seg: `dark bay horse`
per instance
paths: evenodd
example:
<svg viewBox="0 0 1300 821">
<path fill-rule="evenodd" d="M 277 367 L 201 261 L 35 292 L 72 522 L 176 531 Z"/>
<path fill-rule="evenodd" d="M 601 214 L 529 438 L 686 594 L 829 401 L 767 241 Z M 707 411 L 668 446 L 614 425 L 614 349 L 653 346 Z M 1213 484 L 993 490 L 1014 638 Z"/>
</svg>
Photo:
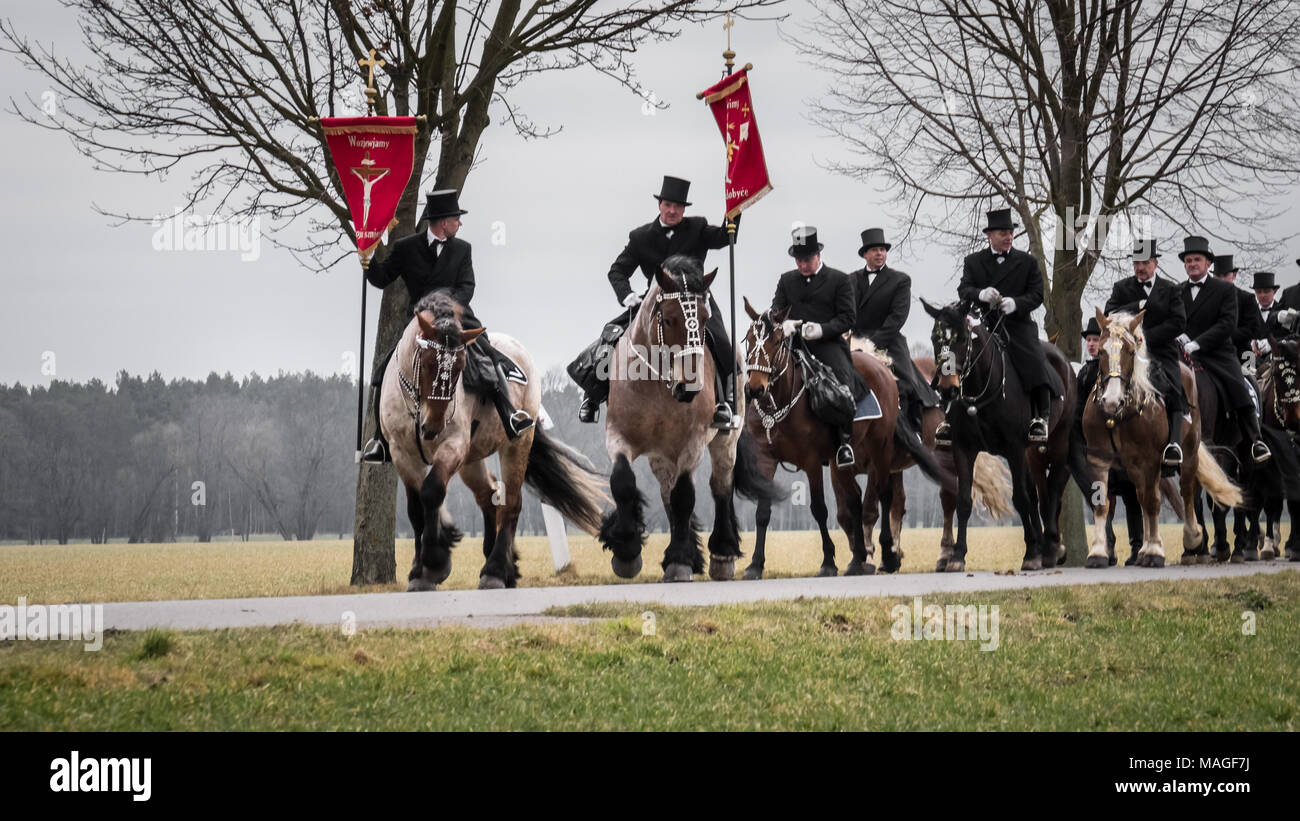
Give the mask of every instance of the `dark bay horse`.
<svg viewBox="0 0 1300 821">
<path fill-rule="evenodd" d="M 441 289 L 422 298 L 396 349 L 381 388 L 380 423 L 397 472 L 407 491 L 408 515 L 416 535 L 408 591 L 432 591 L 451 573 L 451 548 L 462 536 L 442 506 L 450 479 L 458 474 L 473 493 L 483 515 L 485 563 L 480 574 L 480 588 L 514 587 L 519 576 L 515 548 L 515 530 L 522 502 L 521 489 L 525 481 L 545 501 L 591 535 L 599 531 L 604 478 L 589 468 L 584 457 L 534 426 L 514 441 L 508 439 L 493 405 L 465 391 L 461 376 L 466 364 L 466 348 L 484 329 L 462 330 L 462 307 Z M 530 355 L 517 341 L 504 333 L 492 332 L 493 346 L 509 356 L 525 374 L 526 384 L 507 382 L 513 404 L 537 418 L 540 408 L 540 387 Z M 504 487 L 491 475 L 485 459 L 499 452 Z"/>
<path fill-rule="evenodd" d="M 1030 410 L 1028 394 L 1008 360 L 1003 341 L 996 333 L 1002 316 L 1000 311 L 978 312 L 968 303 L 955 303 L 939 308 L 922 299 L 922 306 L 935 321 L 931 338 L 940 367 L 939 385 L 946 402 L 952 438 L 952 457 L 958 480 L 957 510 L 958 524 L 956 541 L 944 571 L 964 572 L 967 549 L 967 524 L 972 508 L 972 474 L 977 453 L 986 452 L 1005 458 L 1012 478 L 1013 504 L 1021 519 L 1026 547 L 1021 570 L 1037 570 L 1056 566 L 1060 553 L 1059 514 L 1064 487 L 1071 474 L 1081 478 L 1086 472 L 1082 451 L 1072 447 L 1070 431 L 1075 405 L 1075 379 L 1069 364 L 1056 346 L 1042 340 L 1049 368 L 1055 370 L 1062 383 L 1065 398 L 1052 397 L 1047 444 L 1025 453 Z"/>
<path fill-rule="evenodd" d="M 1277 436 L 1278 448 L 1270 441 L 1275 457 L 1271 462 L 1278 462 L 1281 482 L 1264 482 L 1260 492 L 1266 527 L 1260 554 L 1261 559 L 1270 560 L 1282 554 L 1280 523 L 1283 504 L 1289 509 L 1291 521 L 1290 533 L 1285 545 L 1285 557 L 1291 561 L 1300 561 L 1300 489 L 1300 371 L 1300 337 L 1293 335 L 1281 339 L 1269 337 L 1270 351 L 1261 378 L 1262 431 L 1271 431 Z"/>
<path fill-rule="evenodd" d="M 680 254 L 668 258 L 658 272 L 627 332 L 620 337 L 612 359 L 605 445 L 613 466 L 609 484 L 616 508 L 605 516 L 599 535 L 604 547 L 612 551 L 611 565 L 618 576 L 629 579 L 640 573 L 645 536 L 644 515 L 645 497 L 638 489 L 631 463 L 644 454 L 660 486 L 661 497 L 670 522 L 670 541 L 662 560 L 663 582 L 689 581 L 704 569 L 694 513 L 695 489 L 692 474 L 707 447 L 711 462 L 710 490 L 715 504 L 714 526 L 708 544 L 710 555 L 709 576 L 716 581 L 733 579 L 735 560 L 741 555 L 739 529 L 734 504 L 734 492 L 759 502 L 782 497 L 773 484 L 758 472 L 753 439 L 739 429 L 718 431 L 710 427 L 716 402 L 715 370 L 703 340 L 709 309 L 708 289 L 717 271 L 703 276 L 698 262 Z"/>
<path fill-rule="evenodd" d="M 1165 410 L 1149 378 L 1147 354 L 1140 329 L 1144 313 L 1133 316 L 1121 312 L 1108 317 L 1096 311 L 1103 338 L 1098 356 L 1099 377 L 1082 416 L 1091 482 L 1089 492 L 1094 513 L 1094 533 L 1085 567 L 1106 568 L 1112 563 L 1106 535 L 1107 512 L 1110 504 L 1107 485 L 1112 467 L 1120 466 L 1135 486 L 1143 515 L 1143 543 L 1136 562 L 1138 566 L 1163 567 L 1166 558 L 1159 530 L 1161 459 L 1169 431 Z M 1200 441 L 1200 405 L 1190 402 L 1191 423 L 1184 426 L 1181 445 L 1185 455 L 1181 470 L 1181 495 L 1184 504 L 1183 531 L 1183 555 L 1194 555 L 1204 538 L 1194 519 L 1195 488 L 1198 482 L 1220 503 L 1232 506 L 1241 504 L 1241 495 Z M 1183 364 L 1180 370 L 1186 395 L 1195 397 L 1192 371 Z"/>
<path fill-rule="evenodd" d="M 746 336 L 746 426 L 758 445 L 758 467 L 763 476 L 771 480 L 779 462 L 792 463 L 808 477 L 811 511 L 821 533 L 823 561 L 817 575 L 827 577 L 837 575 L 834 544 L 828 531 L 822 467 L 832 462 L 838 441 L 830 427 L 814 415 L 805 393 L 806 374 L 795 350 L 796 338 L 784 335 L 782 327 L 787 311 L 759 313 L 746 298 L 743 304 L 752 322 Z M 852 445 L 857 462 L 850 468 L 831 467 L 831 481 L 837 504 L 837 520 L 847 536 L 852 556 L 845 575 L 872 574 L 876 569 L 872 532 L 877 521 L 881 522 L 882 571 L 898 571 L 901 558 L 894 550 L 889 516 L 892 488 L 890 473 L 897 451 L 919 451 L 914 458 L 935 481 L 941 481 L 937 464 L 918 442 L 907 442 L 897 432 L 898 402 L 897 385 L 887 363 L 877 356 L 859 351 L 851 357 L 855 368 L 875 393 L 883 414 L 877 419 L 854 421 Z M 765 565 L 765 541 L 771 513 L 770 503 L 759 502 L 756 518 L 757 532 L 755 551 L 745 579 L 761 579 Z M 860 500 L 856 477 L 860 473 L 868 474 L 868 485 Z"/>
</svg>

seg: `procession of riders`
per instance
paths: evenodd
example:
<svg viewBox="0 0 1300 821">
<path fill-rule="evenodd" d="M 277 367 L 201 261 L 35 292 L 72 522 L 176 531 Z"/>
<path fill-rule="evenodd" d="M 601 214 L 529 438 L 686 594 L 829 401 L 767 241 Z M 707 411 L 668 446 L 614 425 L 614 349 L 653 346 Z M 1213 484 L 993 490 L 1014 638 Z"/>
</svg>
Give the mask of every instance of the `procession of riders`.
<svg viewBox="0 0 1300 821">
<path fill-rule="evenodd" d="M 1199 380 L 1208 378 L 1255 464 L 1265 464 L 1273 455 L 1260 434 L 1260 391 L 1254 382 L 1269 362 L 1272 342 L 1295 334 L 1300 321 L 1300 284 L 1279 292 L 1274 272 L 1257 272 L 1253 278 L 1253 295 L 1233 285 L 1239 270 L 1231 255 L 1216 255 L 1205 237 L 1188 235 L 1178 256 L 1186 274 L 1180 281 L 1160 275 L 1156 239 L 1138 239 L 1132 253 L 1132 274 L 1115 283 L 1102 313 L 1140 315 L 1149 379 L 1164 406 L 1169 433 L 1160 458 L 1163 475 L 1175 475 L 1183 464 L 1182 429 L 1191 398 L 1184 395 L 1179 364 L 1190 366 Z M 864 265 L 850 274 L 825 265 L 816 227 L 804 226 L 794 230 L 788 252 L 795 266 L 778 277 L 767 316 L 780 315 L 783 334 L 828 370 L 853 399 L 857 418 L 869 418 L 874 399 L 852 361 L 849 338 L 865 338 L 888 357 L 898 385 L 899 423 L 917 432 L 925 409 L 953 405 L 915 366 L 903 331 L 912 303 L 910 275 L 888 265 L 889 244 L 881 227 L 862 230 L 858 253 Z M 1050 371 L 1033 312 L 1043 304 L 1044 280 L 1036 257 L 1013 246 L 1018 226 L 1009 209 L 988 211 L 985 248 L 965 257 L 957 295 L 963 310 L 997 332 L 1007 360 L 1028 396 L 1030 411 L 1024 442 L 1030 447 L 1048 442 L 1051 397 L 1061 389 L 1055 371 Z M 702 266 L 708 251 L 726 248 L 734 239 L 740 216 L 729 229 L 687 214 L 690 182 L 665 175 L 659 194 L 657 218 L 630 231 L 626 245 L 609 268 L 608 279 L 621 310 L 567 370 L 583 392 L 579 419 L 595 423 L 609 391 L 609 361 L 666 259 L 682 254 Z M 483 327 L 470 308 L 475 286 L 470 243 L 456 237 L 464 214 L 454 189 L 429 193 L 422 218 L 427 229 L 397 241 L 366 273 L 367 281 L 380 289 L 402 278 L 413 306 L 433 290 L 446 289 L 463 310 L 461 325 L 467 330 Z M 536 420 L 512 406 L 505 385 L 517 365 L 494 349 L 486 332 L 466 346 L 465 389 L 495 406 L 508 437 L 517 439 Z M 719 306 L 710 295 L 703 338 L 714 362 L 716 404 L 711 425 L 718 430 L 737 429 L 742 421 L 735 390 L 737 361 Z M 1075 430 L 1097 382 L 1101 331 L 1094 317 L 1083 332 L 1088 357 L 1079 370 Z M 852 423 L 841 414 L 832 425 L 840 443 L 833 462 L 840 468 L 853 466 Z M 363 450 L 363 462 L 388 462 L 389 447 L 377 430 Z M 374 374 L 372 407 L 378 416 L 378 393 L 391 351 Z M 947 420 L 937 430 L 936 447 L 952 446 Z"/>
</svg>

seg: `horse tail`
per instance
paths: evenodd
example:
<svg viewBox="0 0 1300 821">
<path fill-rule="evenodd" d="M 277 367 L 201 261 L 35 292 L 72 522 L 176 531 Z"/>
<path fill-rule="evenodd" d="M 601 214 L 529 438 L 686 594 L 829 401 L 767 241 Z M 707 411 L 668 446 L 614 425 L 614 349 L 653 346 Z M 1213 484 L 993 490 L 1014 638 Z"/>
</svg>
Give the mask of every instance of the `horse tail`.
<svg viewBox="0 0 1300 821">
<path fill-rule="evenodd" d="M 1003 461 L 986 453 L 981 452 L 977 456 L 973 467 L 972 492 L 988 511 L 993 518 L 1000 520 L 1009 515 L 1012 511 L 1010 472 Z"/>
<path fill-rule="evenodd" d="M 784 500 L 789 495 L 773 482 L 765 477 L 759 468 L 756 443 L 752 435 L 746 430 L 742 430 L 737 442 L 736 453 L 733 468 L 733 489 L 738 495 L 755 502 L 772 502 Z"/>
<path fill-rule="evenodd" d="M 925 476 L 948 492 L 956 492 L 956 476 L 949 470 L 945 470 L 936 460 L 932 451 L 926 448 L 912 426 L 910 420 L 900 415 L 894 431 L 894 442 L 901 447 L 909 454 Z"/>
<path fill-rule="evenodd" d="M 1230 508 L 1239 507 L 1243 501 L 1242 492 L 1229 478 L 1214 458 L 1208 447 L 1203 442 L 1199 444 L 1198 457 L 1197 479 L 1217 504 Z"/>
<path fill-rule="evenodd" d="M 585 456 L 559 440 L 551 437 L 539 428 L 534 433 L 524 480 L 539 496 L 543 502 L 557 509 L 564 516 L 590 535 L 596 536 L 600 530 L 602 509 L 611 502 L 604 490 L 606 479 L 593 468 Z"/>
</svg>

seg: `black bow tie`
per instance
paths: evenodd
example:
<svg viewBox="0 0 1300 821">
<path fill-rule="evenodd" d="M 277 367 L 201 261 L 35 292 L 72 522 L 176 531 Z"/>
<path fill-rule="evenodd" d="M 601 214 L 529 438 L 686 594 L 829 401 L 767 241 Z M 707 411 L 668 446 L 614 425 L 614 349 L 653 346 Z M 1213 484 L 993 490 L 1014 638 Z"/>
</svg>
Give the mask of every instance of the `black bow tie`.
<svg viewBox="0 0 1300 821">
<path fill-rule="evenodd" d="M 995 259 L 1000 262 L 1005 260 L 1007 254 L 994 254 Z"/>
</svg>

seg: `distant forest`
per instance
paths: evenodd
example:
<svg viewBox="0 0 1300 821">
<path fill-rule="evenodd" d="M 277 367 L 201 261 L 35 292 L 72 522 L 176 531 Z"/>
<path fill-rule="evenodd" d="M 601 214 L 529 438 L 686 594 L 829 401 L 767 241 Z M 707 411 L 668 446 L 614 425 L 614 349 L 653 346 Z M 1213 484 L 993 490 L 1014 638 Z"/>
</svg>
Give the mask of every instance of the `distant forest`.
<svg viewBox="0 0 1300 821">
<path fill-rule="evenodd" d="M 202 541 L 278 537 L 289 541 L 350 536 L 355 509 L 355 383 L 341 376 L 285 374 L 264 378 L 254 374 L 242 380 L 210 373 L 206 380 L 163 379 L 157 372 L 142 378 L 121 371 L 111 386 L 95 378 L 84 384 L 54 381 L 48 387 L 0 386 L 0 539 L 30 543 Z M 600 471 L 608 471 L 603 424 L 583 425 L 576 420 L 579 393 L 559 368 L 543 375 L 543 405 L 556 426 L 549 432 L 587 455 Z M 907 471 L 908 527 L 941 525 L 937 489 L 914 470 Z M 774 506 L 771 527 L 778 530 L 816 528 L 808 508 L 806 484 L 788 501 Z M 481 531 L 482 517 L 464 485 L 455 481 L 447 502 L 457 523 L 472 535 Z M 638 483 L 651 500 L 649 526 L 660 532 L 668 527 L 655 482 L 643 460 L 638 465 Z M 697 473 L 697 513 L 705 529 L 711 527 L 714 506 L 707 490 L 707 458 Z M 537 499 L 528 491 L 519 524 L 522 535 L 545 532 Z M 754 528 L 754 504 L 742 500 L 737 507 L 743 530 Z M 828 478 L 825 489 L 832 535 L 842 542 Z M 403 493 L 397 499 L 399 535 L 410 537 Z M 777 481 L 788 488 L 803 476 L 778 470 Z"/>
</svg>

